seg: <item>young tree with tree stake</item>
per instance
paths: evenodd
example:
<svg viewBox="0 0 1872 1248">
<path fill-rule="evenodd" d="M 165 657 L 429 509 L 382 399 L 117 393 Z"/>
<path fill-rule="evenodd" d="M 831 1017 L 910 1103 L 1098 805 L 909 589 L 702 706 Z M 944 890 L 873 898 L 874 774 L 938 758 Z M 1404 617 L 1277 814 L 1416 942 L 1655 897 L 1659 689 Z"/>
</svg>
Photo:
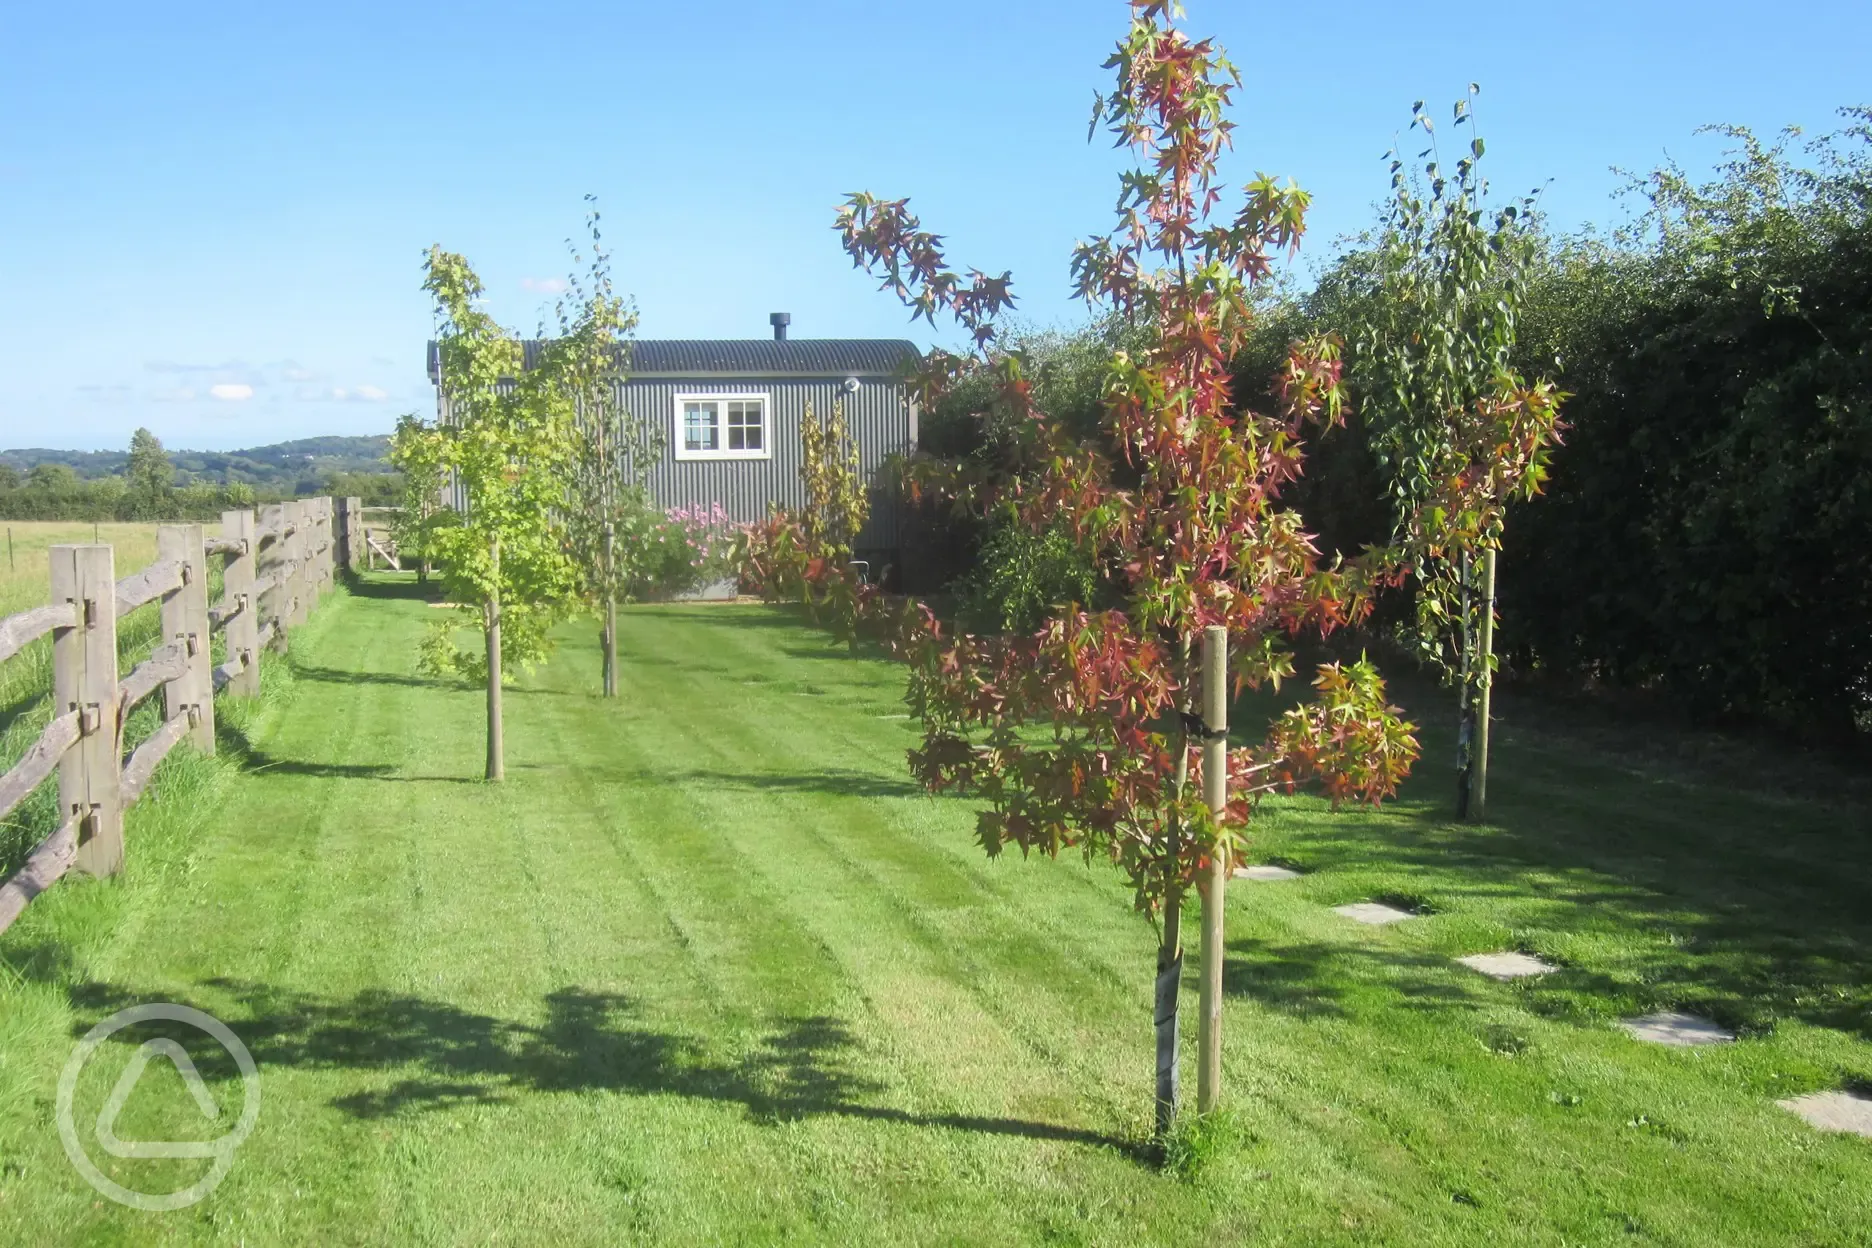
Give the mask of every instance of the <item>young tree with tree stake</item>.
<svg viewBox="0 0 1872 1248">
<path fill-rule="evenodd" d="M 1399 537 L 1417 548 L 1417 633 L 1422 653 L 1459 688 L 1457 816 L 1481 816 L 1486 796 L 1490 691 L 1494 669 L 1495 565 L 1509 500 L 1538 493 L 1546 475 L 1549 450 L 1558 437 L 1561 396 L 1550 382 L 1526 383 L 1510 367 L 1530 268 L 1539 257 L 1540 240 L 1532 225 L 1532 198 L 1505 205 L 1485 224 L 1486 183 L 1477 172 L 1486 147 L 1478 134 L 1450 174 L 1441 163 L 1434 124 L 1417 102 L 1412 124 L 1430 143 L 1422 177 L 1411 176 L 1395 149 L 1390 158 L 1393 196 L 1357 308 L 1361 323 L 1354 332 L 1351 373 L 1376 455 L 1390 475 Z M 1475 84 L 1453 108 L 1453 127 L 1474 126 Z"/>
<path fill-rule="evenodd" d="M 456 672 L 484 679 L 487 691 L 487 780 L 504 778 L 501 684 L 505 669 L 542 660 L 548 650 L 548 631 L 577 591 L 578 578 L 555 518 L 564 505 L 575 436 L 575 407 L 561 354 L 550 347 L 534 369 L 524 369 L 521 343 L 480 308 L 483 286 L 464 258 L 435 246 L 427 257 L 425 288 L 435 299 L 438 318 L 439 380 L 448 411 L 438 430 L 440 464 L 467 497 L 461 521 L 434 534 L 449 598 L 479 625 L 484 640 L 481 655 L 464 654 L 453 641 L 460 620 L 442 622 L 424 642 L 422 658 L 426 670 Z"/>
<path fill-rule="evenodd" d="M 578 270 L 583 258 L 575 246 L 567 292 L 555 306 L 560 333 L 554 349 L 577 412 L 566 513 L 566 535 L 576 566 L 583 572 L 583 594 L 602 619 L 603 689 L 605 697 L 618 696 L 617 603 L 635 579 L 636 555 L 648 547 L 644 537 L 653 518 L 644 487 L 662 448 L 660 436 L 619 400 L 619 387 L 627 374 L 629 345 L 638 319 L 628 300 L 615 294 L 600 230 L 600 215 L 594 204 L 587 214 L 592 260 L 583 274 Z"/>
<path fill-rule="evenodd" d="M 1266 415 L 1234 408 L 1227 365 L 1251 323 L 1253 287 L 1270 273 L 1270 253 L 1297 246 L 1309 197 L 1264 175 L 1249 183 L 1233 216 L 1220 215 L 1215 165 L 1232 129 L 1224 113 L 1239 76 L 1212 43 L 1189 38 L 1166 0 L 1132 0 L 1131 27 L 1109 63 L 1117 82 L 1095 115 L 1141 163 L 1122 177 L 1118 232 L 1078 248 L 1072 266 L 1079 294 L 1141 328 L 1143 346 L 1111 356 L 1104 381 L 1104 455 L 1035 408 L 1017 356 L 988 359 L 997 314 L 1012 304 L 1008 278 L 947 269 L 939 237 L 924 231 L 904 201 L 853 195 L 839 218 L 846 250 L 925 319 L 945 311 L 971 336 L 975 359 L 938 358 L 925 392 L 988 369 L 996 375 L 1002 426 L 1029 440 L 1030 474 L 976 488 L 983 505 L 1004 507 L 1035 533 L 1063 530 L 1117 580 L 1125 606 L 1097 614 L 1069 605 L 1031 635 L 951 636 L 926 608 L 900 644 L 913 666 L 909 699 L 924 721 L 925 742 L 911 754 L 912 769 L 930 790 L 959 789 L 987 799 L 977 837 L 991 856 L 1008 848 L 1109 858 L 1128 874 L 1139 910 L 1162 921 L 1157 975 L 1158 1127 L 1168 1129 L 1176 1109 L 1182 908 L 1190 890 L 1200 894 L 1204 924 L 1198 1108 L 1208 1112 L 1219 1100 L 1223 884 L 1242 851 L 1244 828 L 1262 794 L 1315 782 L 1336 800 L 1378 801 L 1393 792 L 1419 750 L 1369 662 L 1321 667 L 1314 701 L 1277 717 L 1250 747 L 1227 749 L 1210 714 L 1196 715 L 1197 640 L 1213 628 L 1235 656 L 1236 687 L 1276 685 L 1295 670 L 1289 640 L 1305 629 L 1325 633 L 1364 617 L 1375 591 L 1403 577 L 1407 552 L 1394 546 L 1324 565 L 1297 514 L 1281 505 L 1282 489 L 1301 472 L 1305 432 L 1336 423 L 1340 410 L 1338 347 L 1330 339 L 1294 345 L 1276 385 L 1280 410 Z M 1205 710 L 1226 709 L 1221 690 Z M 951 479 L 937 464 L 925 479 Z"/>
</svg>

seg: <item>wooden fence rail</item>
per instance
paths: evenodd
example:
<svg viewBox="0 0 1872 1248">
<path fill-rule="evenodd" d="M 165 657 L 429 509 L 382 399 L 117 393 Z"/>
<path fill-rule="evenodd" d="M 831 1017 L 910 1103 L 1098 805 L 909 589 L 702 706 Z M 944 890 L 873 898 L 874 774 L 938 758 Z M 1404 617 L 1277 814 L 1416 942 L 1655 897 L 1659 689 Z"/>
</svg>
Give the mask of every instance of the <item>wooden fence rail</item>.
<svg viewBox="0 0 1872 1248">
<path fill-rule="evenodd" d="M 219 536 L 207 536 L 199 524 L 159 525 L 157 562 L 120 580 L 115 577 L 113 548 L 105 544 L 51 547 L 50 603 L 0 619 L 0 663 L 48 632 L 52 635 L 54 719 L 0 778 L 0 818 L 6 817 L 57 771 L 62 822 L 0 886 L 0 933 L 5 931 L 29 902 L 73 869 L 99 877 L 119 873 L 124 863 L 123 813 L 142 793 L 161 761 L 185 738 L 206 755 L 214 752 L 214 695 L 251 696 L 259 691 L 260 653 L 271 644 L 284 651 L 288 632 L 303 622 L 334 581 L 340 553 L 352 568 L 362 519 L 357 499 L 320 498 L 223 513 Z M 150 602 L 160 603 L 162 641 L 120 681 L 116 629 L 118 618 Z M 124 759 L 124 723 L 132 708 L 161 689 L 164 694 L 163 723 Z M 223 601 L 209 606 L 207 559 L 223 558 Z M 227 661 L 212 665 L 210 638 L 224 634 Z"/>
</svg>

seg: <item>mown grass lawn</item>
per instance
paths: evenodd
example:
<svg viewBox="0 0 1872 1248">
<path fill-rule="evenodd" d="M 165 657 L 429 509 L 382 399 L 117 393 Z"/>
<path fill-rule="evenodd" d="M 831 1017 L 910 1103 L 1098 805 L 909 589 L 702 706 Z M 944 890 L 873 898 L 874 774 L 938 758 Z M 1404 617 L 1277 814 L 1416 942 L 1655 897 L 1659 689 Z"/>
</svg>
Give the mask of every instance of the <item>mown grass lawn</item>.
<svg viewBox="0 0 1872 1248">
<path fill-rule="evenodd" d="M 1404 800 L 1371 814 L 1284 800 L 1264 809 L 1256 855 L 1304 868 L 1301 881 L 1234 885 L 1230 899 L 1226 1081 L 1232 1133 L 1196 1178 L 1163 1172 L 1149 1157 L 1151 931 L 1108 866 L 982 858 L 966 801 L 923 797 L 906 780 L 900 670 L 850 656 L 774 608 L 650 606 L 625 614 L 623 702 L 599 700 L 595 628 L 568 626 L 560 656 L 508 695 L 509 783 L 480 784 L 480 698 L 413 674 L 414 640 L 435 612 L 386 576 L 321 607 L 258 715 L 231 717 L 222 760 L 184 763 L 132 820 L 128 878 L 56 888 L 0 944 L 0 1243 L 683 1243 L 1858 1244 L 1872 1226 L 1872 1140 L 1817 1134 L 1774 1100 L 1872 1075 L 1872 870 L 1865 808 L 1671 780 L 1509 719 L 1501 736 L 1489 827 L 1445 823 L 1446 764 L 1434 754 Z M 53 1125 L 54 1085 L 78 1035 L 122 1005 L 167 1000 L 200 1006 L 232 1025 L 259 1061 L 265 1108 L 223 1186 L 192 1210 L 141 1214 L 99 1199 L 66 1162 Z M 1735 1045 L 1672 1051 L 1639 1044 L 1612 1025 L 1619 1015 L 1668 1004 L 1703 1010 L 1745 1031 Z M 120 1136 L 212 1135 L 172 1074 L 126 1110 Z M 1451 963 L 1452 956 L 1513 947 L 1564 965 L 1540 981 L 1498 984 Z M 1341 920 L 1329 906 L 1378 897 L 1418 902 L 1428 914 L 1382 930 Z M 185 1186 L 206 1163 L 124 1160 L 106 1168 L 153 1191 Z M 79 1086 L 80 1121 L 93 1120 L 129 1050 L 112 1044 Z M 219 1099 L 240 1105 L 229 1063 L 205 1062 Z"/>
</svg>

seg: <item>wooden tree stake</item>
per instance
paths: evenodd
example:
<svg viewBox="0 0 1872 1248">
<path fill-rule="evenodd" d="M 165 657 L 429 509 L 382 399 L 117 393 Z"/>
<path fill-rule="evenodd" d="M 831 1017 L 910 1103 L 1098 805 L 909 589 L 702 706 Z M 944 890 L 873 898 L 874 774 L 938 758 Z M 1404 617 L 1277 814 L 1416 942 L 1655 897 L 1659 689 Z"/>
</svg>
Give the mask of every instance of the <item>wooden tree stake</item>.
<svg viewBox="0 0 1872 1248">
<path fill-rule="evenodd" d="M 504 777 L 501 629 L 501 601 L 499 587 L 500 561 L 500 542 L 497 536 L 492 547 L 493 563 L 492 589 L 484 608 L 488 673 L 486 742 L 487 750 L 485 778 L 490 781 L 502 781 Z"/>
<path fill-rule="evenodd" d="M 55 546 L 50 549 L 51 601 L 72 603 L 77 617 L 75 625 L 54 630 L 54 709 L 59 714 L 78 709 L 82 737 L 62 758 L 59 771 L 61 814 L 80 821 L 74 869 L 98 877 L 120 873 L 124 860 L 122 813 L 119 795 L 121 726 L 118 710 L 114 558 L 109 545 Z"/>
<path fill-rule="evenodd" d="M 1492 546 L 1484 552 L 1479 649 L 1480 670 L 1477 674 L 1476 725 L 1474 738 L 1473 789 L 1470 816 L 1480 820 L 1485 814 L 1490 746 L 1490 729 L 1497 552 Z"/>
<path fill-rule="evenodd" d="M 1221 1087 L 1221 1017 L 1225 945 L 1224 914 L 1230 863 L 1226 851 L 1211 855 L 1201 887 L 1202 918 L 1198 1088 L 1198 1112 L 1209 1113 L 1217 1107 Z M 1227 806 L 1228 632 L 1223 626 L 1206 627 L 1203 642 L 1204 800 L 1219 823 L 1224 818 Z"/>
<path fill-rule="evenodd" d="M 618 696 L 615 534 L 613 523 L 607 522 L 604 527 L 604 550 L 606 595 L 604 633 L 604 667 L 603 674 L 604 696 L 614 698 Z"/>
</svg>

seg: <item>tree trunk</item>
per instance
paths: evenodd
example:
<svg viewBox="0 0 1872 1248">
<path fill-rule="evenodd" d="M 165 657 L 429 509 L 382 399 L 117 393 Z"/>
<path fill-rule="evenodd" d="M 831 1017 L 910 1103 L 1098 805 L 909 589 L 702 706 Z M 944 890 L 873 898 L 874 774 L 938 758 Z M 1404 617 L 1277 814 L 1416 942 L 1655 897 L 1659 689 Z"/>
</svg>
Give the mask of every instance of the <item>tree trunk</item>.
<svg viewBox="0 0 1872 1248">
<path fill-rule="evenodd" d="M 1179 1098 L 1179 1027 L 1178 1004 L 1183 959 L 1180 938 L 1181 892 L 1173 889 L 1165 901 L 1162 941 L 1158 950 L 1154 1016 L 1156 1047 L 1156 1129 L 1160 1136 L 1168 1132 L 1176 1116 Z"/>
<path fill-rule="evenodd" d="M 1157 958 L 1154 1019 L 1156 1047 L 1155 1125 L 1159 1137 L 1168 1134 L 1179 1108 L 1180 1088 L 1179 1051 L 1179 1005 L 1182 953 L 1180 934 L 1182 897 L 1174 866 L 1180 860 L 1180 840 L 1173 826 L 1170 845 L 1171 877 L 1164 904 L 1162 934 Z M 1190 639 L 1186 634 L 1179 640 L 1179 655 L 1184 691 L 1178 702 L 1180 717 L 1186 717 L 1192 709 L 1192 701 L 1188 693 Z M 1188 780 L 1190 742 L 1186 718 L 1182 721 L 1175 791 L 1180 797 Z"/>
<path fill-rule="evenodd" d="M 504 764 L 502 702 L 501 608 L 499 585 L 500 549 L 498 538 L 493 547 L 495 576 L 488 602 L 483 606 L 487 649 L 488 684 L 487 691 L 487 742 L 486 779 L 490 781 L 504 780 Z"/>
<path fill-rule="evenodd" d="M 1230 863 L 1226 851 L 1211 854 L 1201 892 L 1202 908 L 1202 976 L 1200 992 L 1198 1095 L 1198 1113 L 1211 1113 L 1218 1105 L 1221 1087 L 1221 1020 L 1225 950 L 1224 914 Z M 1227 804 L 1228 632 L 1221 625 L 1206 628 L 1203 648 L 1204 800 L 1219 825 L 1224 818 Z"/>
</svg>

